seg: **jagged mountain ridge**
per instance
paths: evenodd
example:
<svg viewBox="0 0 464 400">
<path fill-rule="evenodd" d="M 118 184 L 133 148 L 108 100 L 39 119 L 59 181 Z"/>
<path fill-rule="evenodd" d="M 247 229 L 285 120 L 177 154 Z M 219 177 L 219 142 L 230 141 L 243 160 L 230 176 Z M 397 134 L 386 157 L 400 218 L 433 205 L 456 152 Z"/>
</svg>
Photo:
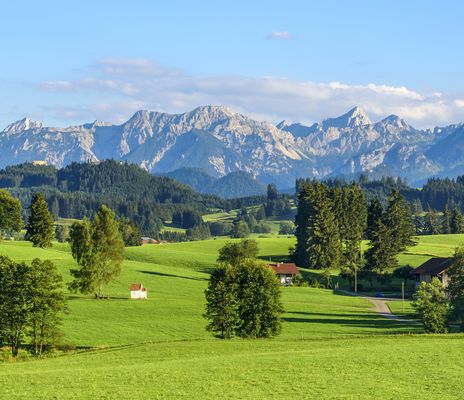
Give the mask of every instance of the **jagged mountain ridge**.
<svg viewBox="0 0 464 400">
<path fill-rule="evenodd" d="M 464 146 L 464 123 L 431 130 L 416 129 L 397 116 L 391 115 L 378 122 L 372 122 L 362 108 L 356 107 L 341 116 L 307 126 L 303 124 L 290 124 L 284 121 L 276 126 L 267 121 L 257 121 L 223 106 L 203 106 L 179 115 L 139 110 L 126 123 L 114 125 L 100 121 L 66 128 L 46 127 L 40 122 L 25 118 L 10 125 L 0 133 L 0 167 L 39 159 L 60 167 L 75 161 L 96 161 L 110 158 L 132 162 L 154 173 L 164 173 L 183 168 L 201 168 L 214 177 L 219 178 L 235 171 L 245 171 L 263 183 L 274 182 L 281 188 L 291 187 L 297 177 L 312 177 L 321 178 L 340 175 L 355 175 L 365 171 L 374 174 L 389 174 L 406 178 L 412 183 L 418 183 L 432 176 L 454 175 L 464 170 L 464 157 L 460 151 Z"/>
</svg>

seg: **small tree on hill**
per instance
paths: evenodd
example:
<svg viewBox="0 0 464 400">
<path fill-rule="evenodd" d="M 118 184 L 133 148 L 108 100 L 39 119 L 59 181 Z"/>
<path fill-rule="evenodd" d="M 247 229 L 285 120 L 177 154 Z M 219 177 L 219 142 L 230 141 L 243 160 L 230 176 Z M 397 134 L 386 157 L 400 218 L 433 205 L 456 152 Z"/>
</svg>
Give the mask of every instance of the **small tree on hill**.
<svg viewBox="0 0 464 400">
<path fill-rule="evenodd" d="M 235 238 L 246 238 L 250 233 L 249 229 L 246 223 L 242 221 L 238 221 L 233 225 L 232 232 L 232 237 Z"/>
<path fill-rule="evenodd" d="M 70 237 L 71 248 L 72 254 L 81 268 L 78 270 L 72 270 L 71 272 L 75 279 L 69 286 L 70 290 L 85 293 L 95 292 L 97 298 L 102 298 L 103 286 L 111 282 L 120 272 L 123 259 L 124 243 L 118 228 L 118 224 L 114 212 L 105 206 L 101 206 L 92 223 L 85 219 L 82 223 L 74 223 L 71 228 Z"/>
<path fill-rule="evenodd" d="M 220 263 L 227 263 L 233 265 L 238 265 L 242 261 L 250 258 L 252 259 L 257 257 L 259 249 L 257 241 L 253 239 L 244 239 L 239 242 L 232 243 L 230 242 L 226 243 L 219 251 L 219 256 L 217 260 Z"/>
<path fill-rule="evenodd" d="M 61 322 L 59 314 L 67 310 L 66 297 L 62 290 L 63 286 L 62 277 L 53 263 L 48 260 L 43 261 L 38 259 L 33 259 L 31 267 L 31 279 L 33 283 L 31 289 L 32 303 L 30 321 L 29 335 L 31 338 L 32 351 L 34 355 L 38 356 L 42 354 L 45 348 L 53 346 L 60 336 L 59 326 Z"/>
<path fill-rule="evenodd" d="M 240 317 L 240 323 L 236 333 L 239 337 L 271 337 L 279 334 L 281 330 L 281 315 L 283 312 L 283 306 L 280 299 L 281 293 L 281 287 L 273 271 L 261 262 L 251 259 L 247 259 L 237 267 L 237 298 L 239 301 L 239 306 L 238 310 Z"/>
<path fill-rule="evenodd" d="M 207 290 L 205 291 L 206 303 L 206 311 L 204 316 L 209 322 L 206 329 L 223 339 L 228 339 L 235 335 L 238 326 L 240 322 L 238 311 L 239 302 L 236 295 L 236 288 L 235 269 L 229 264 L 221 264 L 212 272 Z"/>
<path fill-rule="evenodd" d="M 53 217 L 49 210 L 47 203 L 41 194 L 34 194 L 30 207 L 30 214 L 26 228 L 26 238 L 33 243 L 33 246 L 42 248 L 51 247 L 52 241 L 55 237 L 55 230 Z"/>
<path fill-rule="evenodd" d="M 279 334 L 281 327 L 281 316 L 283 309 L 280 298 L 280 285 L 272 270 L 257 260 L 253 258 L 257 251 L 254 241 L 242 241 L 242 243 L 227 244 L 220 252 L 220 263 L 213 272 L 207 289 L 205 293 L 207 302 L 205 316 L 208 321 L 207 329 L 215 333 L 222 338 L 229 338 L 235 335 L 242 337 L 268 337 Z"/>
<path fill-rule="evenodd" d="M 446 324 L 450 309 L 441 283 L 437 278 L 433 278 L 431 283 L 421 282 L 414 295 L 412 304 L 424 325 L 424 328 L 427 333 L 446 333 L 447 329 Z"/>
<path fill-rule="evenodd" d="M 21 205 L 19 200 L 13 197 L 5 190 L 0 190 L 0 240 L 3 233 L 11 231 L 18 232 L 22 229 L 23 223 L 21 215 Z"/>
</svg>

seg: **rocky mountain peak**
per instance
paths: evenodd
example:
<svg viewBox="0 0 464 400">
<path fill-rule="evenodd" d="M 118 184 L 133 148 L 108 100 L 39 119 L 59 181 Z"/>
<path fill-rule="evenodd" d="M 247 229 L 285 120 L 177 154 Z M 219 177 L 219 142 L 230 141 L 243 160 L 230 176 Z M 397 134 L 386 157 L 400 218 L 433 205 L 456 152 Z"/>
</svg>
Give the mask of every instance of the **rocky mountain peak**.
<svg viewBox="0 0 464 400">
<path fill-rule="evenodd" d="M 339 128 L 351 128 L 368 125 L 372 124 L 364 110 L 357 106 L 352 109 L 346 113 L 336 118 L 329 118 L 323 121 L 322 124 L 323 128 L 326 129 L 330 127 Z"/>
<path fill-rule="evenodd" d="M 43 127 L 43 126 L 42 122 L 38 121 L 33 121 L 30 117 L 26 117 L 22 119 L 15 122 L 14 122 L 6 127 L 3 131 L 3 132 L 8 133 L 15 133 L 32 129 L 38 129 Z"/>
</svg>

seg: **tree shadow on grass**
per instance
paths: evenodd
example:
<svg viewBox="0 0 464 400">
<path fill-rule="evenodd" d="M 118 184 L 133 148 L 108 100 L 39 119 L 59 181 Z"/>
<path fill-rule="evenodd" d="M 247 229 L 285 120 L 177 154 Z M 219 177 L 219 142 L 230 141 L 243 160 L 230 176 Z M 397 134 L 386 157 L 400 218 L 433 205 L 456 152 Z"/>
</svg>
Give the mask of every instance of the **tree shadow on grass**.
<svg viewBox="0 0 464 400">
<path fill-rule="evenodd" d="M 208 281 L 208 278 L 190 277 L 173 274 L 163 273 L 159 272 L 142 270 L 140 270 L 136 271 L 142 273 L 146 274 L 159 276 L 166 277 L 170 277 L 183 279 L 199 281 Z"/>
<path fill-rule="evenodd" d="M 298 317 L 283 317 L 282 320 L 286 322 L 293 323 L 324 324 L 342 325 L 347 326 L 388 330 L 401 330 L 403 331 L 408 328 L 412 331 L 417 331 L 417 326 L 409 324 L 411 323 L 401 321 L 388 319 L 376 314 L 334 314 L 312 313 L 301 313 L 308 315 L 308 318 Z M 316 318 L 310 318 L 309 316 L 313 316 Z"/>
<path fill-rule="evenodd" d="M 262 255 L 258 256 L 258 258 L 264 261 L 272 263 L 281 262 L 290 262 L 289 259 L 289 255 L 287 254 L 283 254 L 285 255 Z"/>
</svg>

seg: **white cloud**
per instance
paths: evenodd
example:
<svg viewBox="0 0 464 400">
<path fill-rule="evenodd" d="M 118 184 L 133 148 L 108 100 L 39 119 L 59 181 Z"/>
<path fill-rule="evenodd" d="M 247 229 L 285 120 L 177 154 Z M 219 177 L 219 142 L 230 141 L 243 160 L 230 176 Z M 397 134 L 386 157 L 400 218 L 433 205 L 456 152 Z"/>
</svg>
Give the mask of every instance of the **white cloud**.
<svg viewBox="0 0 464 400">
<path fill-rule="evenodd" d="M 70 106 L 70 112 L 75 112 L 89 119 L 103 119 L 118 122 L 140 108 L 170 112 L 185 112 L 200 105 L 215 104 L 222 104 L 249 115 L 277 122 L 283 119 L 307 122 L 319 121 L 325 118 L 339 115 L 356 105 L 363 107 L 373 120 L 380 119 L 390 114 L 396 114 L 404 118 L 413 125 L 419 127 L 428 127 L 447 124 L 464 120 L 464 100 L 452 97 L 442 93 L 422 93 L 403 86 L 393 86 L 370 83 L 353 85 L 341 82 L 330 82 L 326 83 L 294 80 L 280 77 L 206 76 L 189 75 L 179 70 L 166 68 L 149 60 L 139 59 L 104 59 L 91 70 L 93 75 L 77 80 L 61 80 L 45 82 L 39 86 L 45 90 L 74 96 L 76 92 L 84 92 L 88 103 L 75 108 Z M 65 115 L 65 110 L 61 106 L 57 111 Z"/>
<path fill-rule="evenodd" d="M 266 38 L 272 40 L 291 40 L 293 39 L 293 35 L 290 32 L 286 31 L 273 31 L 267 35 Z"/>
</svg>

